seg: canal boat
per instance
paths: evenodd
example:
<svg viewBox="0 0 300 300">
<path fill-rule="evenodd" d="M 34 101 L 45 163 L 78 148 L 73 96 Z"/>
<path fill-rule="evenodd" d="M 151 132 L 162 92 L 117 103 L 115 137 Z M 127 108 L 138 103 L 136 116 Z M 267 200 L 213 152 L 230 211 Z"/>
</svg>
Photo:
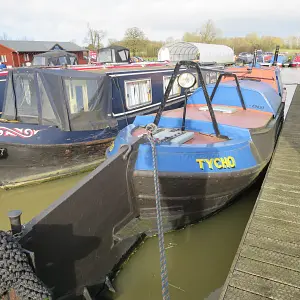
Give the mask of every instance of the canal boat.
<svg viewBox="0 0 300 300">
<path fill-rule="evenodd" d="M 93 169 L 104 159 L 105 151 L 120 130 L 132 122 L 137 115 L 153 113 L 158 109 L 172 73 L 172 68 L 163 65 L 147 67 L 107 69 L 103 68 L 86 69 L 78 70 L 55 68 L 19 68 L 9 70 L 7 80 L 2 116 L 0 120 L 0 161 L 3 171 L 0 178 L 1 186 L 7 187 L 30 183 L 40 180 L 44 180 Z M 168 109 L 181 107 L 184 100 L 184 95 L 177 85 L 173 87 L 166 105 Z M 213 81 L 213 76 L 208 76 L 207 80 Z M 210 73 L 205 71 L 205 76 Z"/>
<path fill-rule="evenodd" d="M 137 116 L 132 124 L 120 131 L 112 146 L 107 151 L 107 157 L 113 157 L 125 145 L 130 145 L 139 141 L 139 146 L 131 154 L 134 158 L 132 163 L 133 173 L 131 181 L 134 197 L 139 208 L 139 221 L 146 221 L 150 233 L 156 230 L 156 200 L 153 178 L 153 160 L 151 147 L 145 135 L 150 133 L 156 144 L 156 156 L 160 190 L 161 205 L 165 231 L 195 222 L 216 212 L 225 206 L 255 181 L 269 163 L 283 122 L 284 115 L 285 93 L 280 78 L 280 70 L 276 68 L 227 68 L 218 77 L 217 83 L 206 85 L 199 66 L 192 61 L 184 61 L 177 64 L 167 89 L 159 111 L 156 115 Z M 166 111 L 165 104 L 174 83 L 178 84 L 187 92 L 196 83 L 193 73 L 196 69 L 199 78 L 200 86 L 187 98 L 183 107 Z M 190 68 L 183 74 L 179 74 L 178 70 L 182 66 Z M 130 232 L 135 232 L 140 230 L 135 221 Z"/>
</svg>

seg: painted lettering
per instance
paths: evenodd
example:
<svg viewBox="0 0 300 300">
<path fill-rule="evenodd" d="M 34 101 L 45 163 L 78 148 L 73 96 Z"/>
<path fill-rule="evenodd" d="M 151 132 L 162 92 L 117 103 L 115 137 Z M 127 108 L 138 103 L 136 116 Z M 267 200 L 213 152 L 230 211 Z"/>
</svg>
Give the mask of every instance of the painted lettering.
<svg viewBox="0 0 300 300">
<path fill-rule="evenodd" d="M 219 169 L 223 168 L 222 167 L 221 159 L 219 158 L 215 158 L 214 161 L 214 166 Z"/>
<path fill-rule="evenodd" d="M 213 169 L 213 159 L 208 159 L 210 160 L 206 159 L 205 158 L 205 162 L 208 164 L 209 168 L 209 169 Z"/>
<path fill-rule="evenodd" d="M 204 159 L 196 159 L 196 161 L 199 165 L 200 169 L 204 169 L 203 163 Z"/>
<path fill-rule="evenodd" d="M 236 162 L 234 158 L 235 157 L 229 156 L 227 157 L 221 157 L 206 159 L 196 159 L 196 161 L 199 165 L 199 168 L 203 170 L 204 170 L 205 164 L 207 165 L 210 170 L 216 169 L 220 169 L 235 168 L 236 166 Z"/>
<path fill-rule="evenodd" d="M 228 156 L 230 157 L 227 157 L 227 161 L 228 161 L 230 167 L 233 168 L 236 166 L 235 160 L 232 156 Z"/>
<path fill-rule="evenodd" d="M 220 159 L 222 163 L 222 168 L 228 168 L 227 159 L 225 158 L 220 158 Z"/>
</svg>

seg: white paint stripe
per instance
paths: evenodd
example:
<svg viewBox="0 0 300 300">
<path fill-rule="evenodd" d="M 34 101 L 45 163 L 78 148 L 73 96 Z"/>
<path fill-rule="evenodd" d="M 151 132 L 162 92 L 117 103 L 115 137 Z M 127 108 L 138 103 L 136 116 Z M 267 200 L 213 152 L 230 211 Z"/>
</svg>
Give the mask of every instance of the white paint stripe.
<svg viewBox="0 0 300 300">
<path fill-rule="evenodd" d="M 0 82 L 2 82 L 6 81 L 6 79 L 0 79 Z"/>
</svg>

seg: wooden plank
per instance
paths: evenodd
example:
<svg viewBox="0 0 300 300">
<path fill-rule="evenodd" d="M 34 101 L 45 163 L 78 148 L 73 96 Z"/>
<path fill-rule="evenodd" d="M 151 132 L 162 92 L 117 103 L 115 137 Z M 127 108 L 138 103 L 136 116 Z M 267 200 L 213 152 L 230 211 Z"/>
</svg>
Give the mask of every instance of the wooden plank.
<svg viewBox="0 0 300 300">
<path fill-rule="evenodd" d="M 298 288 L 300 287 L 300 272 L 289 269 L 287 269 L 266 263 L 246 258 L 241 256 L 236 264 L 235 271 L 239 271 L 250 274 L 267 279 L 281 283 L 287 285 Z"/>
<path fill-rule="evenodd" d="M 272 251 L 257 247 L 255 247 L 247 245 L 243 245 L 240 255 L 242 257 L 259 261 L 270 264 L 299 272 L 300 272 L 300 268 L 299 259 L 296 257 L 291 256 L 284 254 Z"/>
<path fill-rule="evenodd" d="M 275 299 L 300 299 L 300 171 L 300 136 L 300 120 L 299 116 L 300 106 L 300 86 L 298 85 L 284 124 L 278 144 L 259 196 L 245 231 L 238 250 L 222 292 L 220 298 L 229 300 L 242 299 L 250 300 Z"/>
<path fill-rule="evenodd" d="M 271 225 L 273 224 L 268 224 L 271 222 L 267 222 L 267 224 L 263 224 L 260 222 L 256 223 L 253 223 L 247 232 L 256 235 L 258 235 L 266 237 L 272 237 L 277 239 L 275 240 L 279 240 L 300 245 L 300 236 L 298 232 L 292 231 L 287 231 L 283 229 L 278 229 L 278 227 L 274 226 Z"/>
<path fill-rule="evenodd" d="M 251 293 L 250 292 L 239 289 L 229 286 L 226 295 L 224 296 L 224 300 L 262 300 L 269 299 L 259 295 Z"/>
<path fill-rule="evenodd" d="M 250 245 L 263 248 L 269 250 L 300 258 L 300 245 L 299 245 L 285 241 L 277 240 L 271 237 L 267 237 L 261 236 L 258 231 L 257 234 L 249 233 L 247 230 L 246 240 L 245 238 L 244 244 L 246 245 Z"/>
<path fill-rule="evenodd" d="M 275 299 L 281 300 L 286 299 L 284 300 L 291 299 L 300 299 L 300 289 L 294 287 L 288 286 L 279 282 L 274 281 L 259 277 L 249 274 L 238 271 L 235 271 L 233 274 L 231 284 L 230 282 L 231 287 L 246 291 L 248 291 L 248 299 L 257 299 L 255 298 L 249 298 L 254 296 L 252 295 L 263 297 L 262 299 Z M 243 298 L 239 298 L 242 300 Z"/>
</svg>

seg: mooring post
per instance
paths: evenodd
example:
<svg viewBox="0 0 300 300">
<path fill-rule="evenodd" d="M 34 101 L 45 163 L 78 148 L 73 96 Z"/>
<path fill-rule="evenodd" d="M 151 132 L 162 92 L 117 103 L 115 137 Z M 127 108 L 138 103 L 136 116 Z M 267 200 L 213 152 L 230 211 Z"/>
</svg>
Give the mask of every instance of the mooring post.
<svg viewBox="0 0 300 300">
<path fill-rule="evenodd" d="M 11 226 L 12 234 L 16 234 L 21 232 L 22 231 L 21 218 L 22 211 L 20 210 L 13 210 L 8 212 L 8 218 L 9 216 Z"/>
</svg>

